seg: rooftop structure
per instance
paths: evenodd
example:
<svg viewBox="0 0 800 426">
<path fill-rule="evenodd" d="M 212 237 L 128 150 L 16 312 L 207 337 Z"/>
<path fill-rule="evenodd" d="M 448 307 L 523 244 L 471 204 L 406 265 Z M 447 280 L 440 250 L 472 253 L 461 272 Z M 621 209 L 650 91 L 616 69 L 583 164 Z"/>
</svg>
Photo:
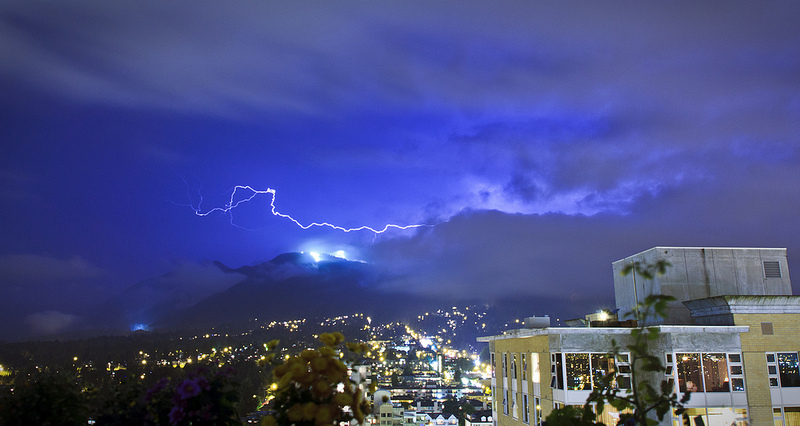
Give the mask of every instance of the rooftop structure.
<svg viewBox="0 0 800 426">
<path fill-rule="evenodd" d="M 615 294 L 621 317 L 634 311 L 635 304 L 651 294 L 669 294 L 679 299 L 669 306 L 669 317 L 658 326 L 659 336 L 650 346 L 651 353 L 661 356 L 666 372 L 636 373 L 655 384 L 666 380 L 679 396 L 691 391 L 685 417 L 668 413 L 661 425 L 800 425 L 800 297 L 792 296 L 785 249 L 684 248 L 656 247 L 613 263 Z M 539 425 L 553 409 L 565 405 L 583 405 L 600 377 L 612 370 L 617 372 L 617 387 L 630 390 L 630 360 L 624 353 L 615 358 L 607 355 L 614 341 L 623 348 L 630 337 L 630 327 L 527 327 L 477 339 L 489 343 L 494 369 L 492 384 L 494 424 L 502 426 Z M 650 280 L 619 273 L 633 262 L 654 263 L 663 259 L 671 264 L 663 275 Z M 608 405 L 599 420 L 608 425 L 616 424 L 620 413 Z M 594 324 L 593 317 L 579 324 Z"/>
<path fill-rule="evenodd" d="M 714 248 L 692 247 L 655 247 L 612 263 L 616 306 L 620 309 L 620 318 L 634 311 L 636 304 L 651 294 L 661 294 L 673 296 L 678 300 L 670 305 L 666 322 L 672 324 L 693 324 L 688 308 L 683 305 L 683 301 L 727 295 L 749 296 L 772 295 L 791 295 L 792 291 L 785 248 Z M 653 280 L 647 280 L 633 274 L 622 275 L 623 269 L 634 263 L 653 264 L 659 261 L 666 261 L 671 265 L 663 275 L 656 276 Z"/>
</svg>

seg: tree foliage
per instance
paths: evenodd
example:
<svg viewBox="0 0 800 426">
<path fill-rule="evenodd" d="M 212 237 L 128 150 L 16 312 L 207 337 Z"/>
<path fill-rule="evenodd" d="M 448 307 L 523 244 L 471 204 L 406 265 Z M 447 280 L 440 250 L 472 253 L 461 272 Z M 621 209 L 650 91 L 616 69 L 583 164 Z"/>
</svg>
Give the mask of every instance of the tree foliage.
<svg viewBox="0 0 800 426">
<path fill-rule="evenodd" d="M 89 412 L 89 402 L 72 376 L 49 373 L 41 376 L 38 380 L 17 385 L 13 392 L 8 391 L 0 396 L 0 425 L 86 425 Z"/>
<path fill-rule="evenodd" d="M 339 424 L 348 424 L 352 419 L 362 424 L 371 407 L 360 382 L 347 375 L 347 365 L 340 358 L 344 358 L 344 352 L 339 346 L 343 344 L 350 354 L 358 355 L 369 350 L 365 343 L 344 342 L 344 336 L 339 332 L 321 334 L 320 341 L 324 344 L 317 349 L 308 349 L 295 356 L 289 356 L 283 363 L 273 352 L 266 356 L 261 362 L 275 364 L 273 371 L 275 381 L 268 407 L 273 413 L 261 420 L 262 425 L 271 426 L 323 426 Z M 271 350 L 277 346 L 277 340 L 268 344 Z"/>
<path fill-rule="evenodd" d="M 601 379 L 599 384 L 595 386 L 584 407 L 584 419 L 595 414 L 591 412 L 594 405 L 601 414 L 607 403 L 620 412 L 620 423 L 647 426 L 657 425 L 674 407 L 679 415 L 684 411 L 683 404 L 689 400 L 690 392 L 685 393 L 679 400 L 672 383 L 662 379 L 658 385 L 654 387 L 652 377 L 664 377 L 665 368 L 660 355 L 651 352 L 650 345 L 660 337 L 659 327 L 646 327 L 640 326 L 631 330 L 629 343 L 623 346 L 618 345 L 616 341 L 612 339 L 612 350 L 607 354 L 617 360 L 622 353 L 629 353 L 631 369 L 630 375 L 631 389 L 627 391 L 616 386 L 618 375 L 618 371 L 612 371 Z M 656 316 L 665 317 L 667 303 L 676 299 L 674 297 L 662 295 L 649 295 L 637 308 L 641 319 Z"/>
<path fill-rule="evenodd" d="M 621 345 L 612 339 L 612 348 L 607 355 L 617 361 L 623 353 L 629 356 L 631 389 L 621 389 L 617 386 L 621 377 L 619 370 L 612 370 L 597 382 L 582 409 L 568 406 L 553 411 L 547 419 L 547 425 L 570 424 L 567 419 L 572 419 L 572 424 L 595 425 L 596 416 L 604 411 L 606 404 L 614 407 L 620 414 L 620 424 L 643 426 L 657 425 L 673 408 L 679 416 L 684 410 L 683 405 L 691 398 L 688 391 L 679 399 L 671 382 L 662 379 L 656 387 L 653 378 L 663 378 L 666 370 L 660 354 L 653 353 L 649 347 L 659 338 L 660 332 L 658 327 L 645 327 L 646 320 L 654 317 L 666 318 L 666 311 L 669 302 L 676 300 L 673 296 L 662 295 L 648 295 L 643 302 L 637 304 L 635 314 L 638 326 L 632 329 L 627 344 Z M 634 273 L 645 279 L 651 279 L 665 272 L 670 263 L 661 260 L 655 263 L 633 262 L 623 269 L 623 275 Z"/>
</svg>

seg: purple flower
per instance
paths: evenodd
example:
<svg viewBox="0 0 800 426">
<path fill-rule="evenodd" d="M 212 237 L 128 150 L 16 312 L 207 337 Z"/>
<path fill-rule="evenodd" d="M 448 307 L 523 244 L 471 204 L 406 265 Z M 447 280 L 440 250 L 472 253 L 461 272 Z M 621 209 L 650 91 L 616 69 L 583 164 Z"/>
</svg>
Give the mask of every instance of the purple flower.
<svg viewBox="0 0 800 426">
<path fill-rule="evenodd" d="M 169 419 L 172 424 L 179 422 L 184 416 L 184 412 L 182 408 L 180 407 L 177 406 L 173 407 L 169 414 Z"/>
<path fill-rule="evenodd" d="M 196 377 L 195 382 L 198 387 L 203 390 L 209 390 L 210 386 L 208 380 L 204 377 L 201 376 L 197 378 Z"/>
<path fill-rule="evenodd" d="M 186 379 L 176 387 L 176 391 L 180 399 L 187 399 L 197 395 L 201 392 L 201 386 L 197 383 L 198 379 Z"/>
</svg>

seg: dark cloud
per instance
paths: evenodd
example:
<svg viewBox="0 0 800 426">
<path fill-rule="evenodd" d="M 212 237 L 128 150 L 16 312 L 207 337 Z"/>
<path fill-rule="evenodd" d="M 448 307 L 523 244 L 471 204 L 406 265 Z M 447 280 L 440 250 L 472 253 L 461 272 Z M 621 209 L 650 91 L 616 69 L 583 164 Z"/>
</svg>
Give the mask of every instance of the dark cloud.
<svg viewBox="0 0 800 426">
<path fill-rule="evenodd" d="M 630 3 L 438 2 L 434 4 L 344 2 L 307 6 L 289 2 L 221 4 L 212 1 L 114 3 L 86 0 L 75 2 L 7 2 L 0 5 L 0 140 L 5 141 L 0 159 L 0 197 L 11 207 L 0 210 L 0 235 L 4 235 L 0 274 L 17 318 L 47 310 L 68 312 L 55 301 L 108 293 L 177 268 L 176 273 L 153 280 L 154 299 L 195 289 L 202 295 L 225 288 L 230 282 L 200 259 L 217 259 L 234 266 L 259 263 L 285 251 L 343 247 L 396 273 L 392 287 L 426 293 L 475 294 L 486 298 L 538 294 L 574 301 L 586 294 L 605 294 L 589 283 L 610 282 L 610 261 L 655 245 L 791 246 L 796 240 L 800 171 L 800 4 L 791 1 Z M 379 235 L 301 228 L 271 213 L 270 199 L 261 196 L 230 215 L 195 216 L 193 210 L 225 206 L 234 184 L 277 189 L 275 208 L 305 224 L 325 221 L 348 227 L 425 223 L 436 227 Z M 25 302 L 34 287 L 51 290 Z"/>
<path fill-rule="evenodd" d="M 67 330 L 78 322 L 78 317 L 74 315 L 51 310 L 36 313 L 30 315 L 25 318 L 25 322 L 28 326 L 34 335 L 46 335 L 53 334 Z"/>
<path fill-rule="evenodd" d="M 104 272 L 79 256 L 75 256 L 68 259 L 60 259 L 48 256 L 29 254 L 10 255 L 0 256 L 0 282 L 8 284 L 18 284 L 22 282 L 29 284 L 47 284 L 55 282 L 73 281 L 79 279 L 92 279 L 102 276 Z"/>
</svg>

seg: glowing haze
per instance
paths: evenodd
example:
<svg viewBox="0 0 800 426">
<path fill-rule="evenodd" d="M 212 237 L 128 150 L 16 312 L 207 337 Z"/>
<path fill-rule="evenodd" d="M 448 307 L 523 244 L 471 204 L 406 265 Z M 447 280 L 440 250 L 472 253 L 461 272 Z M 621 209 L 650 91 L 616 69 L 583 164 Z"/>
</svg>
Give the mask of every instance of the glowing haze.
<svg viewBox="0 0 800 426">
<path fill-rule="evenodd" d="M 171 295 L 188 304 L 235 285 L 237 279 L 211 261 L 234 267 L 260 264 L 286 252 L 344 253 L 381 271 L 370 285 L 381 291 L 425 296 L 449 303 L 468 299 L 490 303 L 532 297 L 529 314 L 576 315 L 613 304 L 611 262 L 656 245 L 787 247 L 791 271 L 800 271 L 800 7 L 797 1 L 621 2 L 335 2 L 309 5 L 286 1 L 240 3 L 127 1 L 0 2 L 0 339 L 90 328 L 97 304 L 147 279 L 155 302 Z"/>
</svg>

